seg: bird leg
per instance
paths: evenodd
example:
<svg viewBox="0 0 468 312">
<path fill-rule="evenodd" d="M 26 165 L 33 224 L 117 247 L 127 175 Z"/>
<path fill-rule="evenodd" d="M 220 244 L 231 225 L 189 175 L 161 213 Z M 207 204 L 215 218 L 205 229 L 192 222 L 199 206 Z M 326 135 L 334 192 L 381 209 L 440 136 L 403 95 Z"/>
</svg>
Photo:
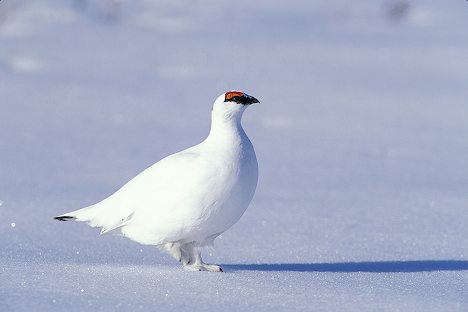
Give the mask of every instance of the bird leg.
<svg viewBox="0 0 468 312">
<path fill-rule="evenodd" d="M 186 251 L 189 256 L 189 260 L 188 263 L 184 264 L 184 269 L 188 271 L 202 271 L 219 272 L 223 272 L 222 268 L 217 265 L 211 264 L 207 264 L 202 261 L 201 254 L 201 248 L 193 243 L 183 244 L 181 249 Z"/>
<path fill-rule="evenodd" d="M 173 242 L 160 245 L 159 247 L 167 252 L 177 260 L 182 263 L 185 270 L 190 271 L 201 271 L 220 272 L 224 272 L 220 266 L 213 264 L 208 264 L 204 263 L 201 257 L 201 248 L 195 242 L 183 244 L 179 242 Z"/>
<path fill-rule="evenodd" d="M 178 261 L 182 263 L 184 266 L 188 264 L 190 260 L 190 256 L 187 252 L 187 251 L 183 249 L 181 243 L 177 242 L 172 242 L 174 243 L 168 243 L 161 245 L 160 244 L 160 248 L 166 251 Z"/>
</svg>

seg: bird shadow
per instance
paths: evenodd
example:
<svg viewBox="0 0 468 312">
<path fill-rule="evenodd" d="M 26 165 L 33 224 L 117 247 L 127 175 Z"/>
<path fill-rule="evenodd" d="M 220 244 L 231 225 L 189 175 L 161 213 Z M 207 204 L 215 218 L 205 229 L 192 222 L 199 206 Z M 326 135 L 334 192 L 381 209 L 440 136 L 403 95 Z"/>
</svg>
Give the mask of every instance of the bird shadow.
<svg viewBox="0 0 468 312">
<path fill-rule="evenodd" d="M 461 271 L 468 270 L 468 261 L 458 260 L 413 260 L 411 261 L 375 261 L 353 262 L 321 263 L 289 263 L 267 264 L 224 264 L 223 268 L 230 271 L 274 271 L 283 272 L 287 271 L 292 272 L 339 272 L 346 273 L 359 272 L 382 273 L 391 273 L 445 271 Z"/>
</svg>

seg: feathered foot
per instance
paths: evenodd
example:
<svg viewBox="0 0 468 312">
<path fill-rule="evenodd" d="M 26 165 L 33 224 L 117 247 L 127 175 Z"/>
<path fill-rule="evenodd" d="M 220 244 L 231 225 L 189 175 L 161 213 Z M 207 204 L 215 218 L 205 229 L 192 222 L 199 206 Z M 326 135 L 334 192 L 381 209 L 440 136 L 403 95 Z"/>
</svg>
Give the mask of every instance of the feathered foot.
<svg viewBox="0 0 468 312">
<path fill-rule="evenodd" d="M 201 254 L 201 248 L 194 243 L 190 243 L 184 244 L 177 242 L 172 243 L 167 243 L 161 246 L 160 247 L 166 251 L 176 259 L 183 264 L 184 269 L 187 271 L 200 271 L 219 272 L 223 272 L 223 270 L 220 266 L 213 264 L 207 264 L 202 261 Z"/>
<path fill-rule="evenodd" d="M 200 271 L 219 272 L 224 272 L 222 268 L 220 266 L 213 264 L 207 264 L 203 263 L 198 265 L 192 264 L 184 265 L 184 270 L 189 271 Z"/>
</svg>

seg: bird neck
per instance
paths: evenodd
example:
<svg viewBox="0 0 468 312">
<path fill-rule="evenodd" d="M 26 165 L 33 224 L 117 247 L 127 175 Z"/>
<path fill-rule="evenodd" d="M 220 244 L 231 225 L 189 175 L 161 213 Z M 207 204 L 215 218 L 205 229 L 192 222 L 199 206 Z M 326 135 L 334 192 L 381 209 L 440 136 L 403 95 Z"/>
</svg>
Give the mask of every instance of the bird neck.
<svg viewBox="0 0 468 312">
<path fill-rule="evenodd" d="M 244 137 L 247 137 L 245 132 L 242 127 L 241 122 L 241 116 L 218 116 L 213 114 L 212 118 L 212 122 L 210 132 L 206 141 L 215 142 L 217 146 L 222 146 L 228 144 L 240 144 Z"/>
</svg>

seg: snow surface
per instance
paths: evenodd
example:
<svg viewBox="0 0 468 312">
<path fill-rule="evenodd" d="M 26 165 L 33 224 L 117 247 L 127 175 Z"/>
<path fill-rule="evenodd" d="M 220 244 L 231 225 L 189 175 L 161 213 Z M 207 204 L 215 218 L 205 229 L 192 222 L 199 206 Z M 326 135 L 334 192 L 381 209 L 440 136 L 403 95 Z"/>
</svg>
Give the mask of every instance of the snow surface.
<svg viewBox="0 0 468 312">
<path fill-rule="evenodd" d="M 227 1 L 103 1 L 98 0 L 0 1 L 0 311 L 385 311 L 468 311 L 468 140 L 468 37 L 467 33 L 468 9 L 466 1 L 237 1 L 235 5 Z M 205 260 L 223 265 L 226 274 L 184 272 L 175 261 L 153 247 L 139 245 L 117 236 L 99 236 L 99 231 L 78 223 L 53 221 L 52 216 L 97 202 L 160 158 L 201 141 L 209 133 L 210 107 L 217 95 L 229 89 L 242 89 L 262 101 L 245 112 L 244 125 L 255 146 L 260 164 L 259 186 L 254 201 L 239 223 L 217 240 L 215 249 L 205 251 Z"/>
</svg>

